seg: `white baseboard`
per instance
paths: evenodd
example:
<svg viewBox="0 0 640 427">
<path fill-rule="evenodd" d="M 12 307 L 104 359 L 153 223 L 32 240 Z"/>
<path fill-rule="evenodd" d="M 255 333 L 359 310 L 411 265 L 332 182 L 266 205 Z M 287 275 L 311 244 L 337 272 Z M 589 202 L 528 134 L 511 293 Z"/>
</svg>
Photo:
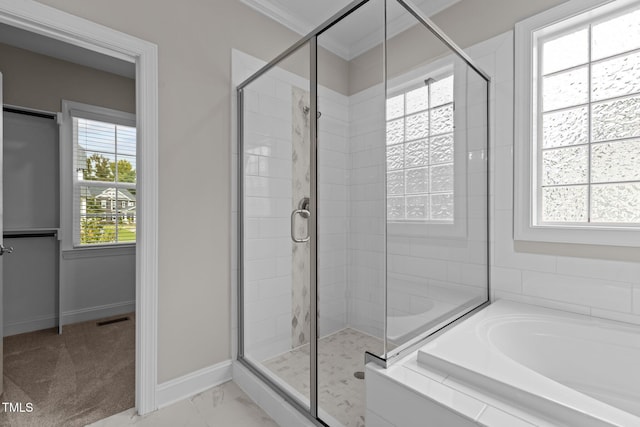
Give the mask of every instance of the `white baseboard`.
<svg viewBox="0 0 640 427">
<path fill-rule="evenodd" d="M 62 319 L 62 325 L 66 325 L 81 322 L 93 320 L 135 312 L 135 301 L 125 301 L 116 303 L 73 310 L 63 312 Z"/>
<path fill-rule="evenodd" d="M 58 319 L 56 315 L 44 316 L 22 321 L 10 322 L 6 322 L 3 326 L 3 337 L 24 333 L 45 329 L 56 327 L 58 324 Z"/>
<path fill-rule="evenodd" d="M 62 316 L 62 324 L 65 325 L 104 318 L 114 316 L 135 312 L 135 301 L 126 301 L 116 303 L 68 311 L 64 312 Z M 51 328 L 58 326 L 58 319 L 56 315 L 37 317 L 30 319 L 12 322 L 5 322 L 3 326 L 3 336 L 8 336 Z"/>
<path fill-rule="evenodd" d="M 156 400 L 158 409 L 187 398 L 228 381 L 232 379 L 232 364 L 231 360 L 227 360 L 203 369 L 196 371 L 175 379 L 159 384 L 156 389 Z"/>
<path fill-rule="evenodd" d="M 233 372 L 233 381 L 254 401 L 280 426 L 285 427 L 314 427 L 315 424 L 299 412 L 266 384 L 264 383 L 239 362 L 234 361 L 232 366 Z"/>
</svg>

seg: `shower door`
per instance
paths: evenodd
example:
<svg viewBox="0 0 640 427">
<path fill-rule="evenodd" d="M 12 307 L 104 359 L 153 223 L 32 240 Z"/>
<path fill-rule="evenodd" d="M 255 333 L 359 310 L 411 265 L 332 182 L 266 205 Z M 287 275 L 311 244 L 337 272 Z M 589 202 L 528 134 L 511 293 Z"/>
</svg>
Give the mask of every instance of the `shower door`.
<svg viewBox="0 0 640 427">
<path fill-rule="evenodd" d="M 315 80 L 312 76 L 315 45 L 313 40 L 295 46 L 238 88 L 239 148 L 239 248 L 239 319 L 241 334 L 238 345 L 239 357 L 253 371 L 278 389 L 284 397 L 304 411 L 315 412 L 314 377 L 316 311 L 315 300 L 310 296 L 315 295 L 316 202 L 315 189 Z"/>
</svg>

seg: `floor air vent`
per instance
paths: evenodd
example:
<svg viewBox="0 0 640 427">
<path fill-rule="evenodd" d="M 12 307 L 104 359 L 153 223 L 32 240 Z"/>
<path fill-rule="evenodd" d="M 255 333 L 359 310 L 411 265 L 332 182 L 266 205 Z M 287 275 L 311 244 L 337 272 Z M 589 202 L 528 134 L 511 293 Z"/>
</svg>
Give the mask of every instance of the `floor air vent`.
<svg viewBox="0 0 640 427">
<path fill-rule="evenodd" d="M 103 326 L 121 322 L 129 320 L 129 317 L 128 317 L 124 316 L 126 317 L 121 317 L 108 320 L 100 321 L 96 322 L 96 325 L 99 326 Z"/>
</svg>

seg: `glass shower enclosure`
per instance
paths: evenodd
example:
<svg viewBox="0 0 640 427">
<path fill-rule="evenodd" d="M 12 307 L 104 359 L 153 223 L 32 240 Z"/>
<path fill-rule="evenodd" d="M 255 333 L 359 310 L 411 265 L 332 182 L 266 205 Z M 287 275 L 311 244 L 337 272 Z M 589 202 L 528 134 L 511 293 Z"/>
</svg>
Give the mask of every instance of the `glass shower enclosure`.
<svg viewBox="0 0 640 427">
<path fill-rule="evenodd" d="M 345 426 L 365 425 L 364 372 L 365 356 L 385 367 L 440 329 L 489 303 L 488 178 L 488 125 L 489 77 L 416 7 L 403 0 L 359 0 L 352 3 L 237 86 L 238 154 L 238 360 L 318 425 Z"/>
</svg>

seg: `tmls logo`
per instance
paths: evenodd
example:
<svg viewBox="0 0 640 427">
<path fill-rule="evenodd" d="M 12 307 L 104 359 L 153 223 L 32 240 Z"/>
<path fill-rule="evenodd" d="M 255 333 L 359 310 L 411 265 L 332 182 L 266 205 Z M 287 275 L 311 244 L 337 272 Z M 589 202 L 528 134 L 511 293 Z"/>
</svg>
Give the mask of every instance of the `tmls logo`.
<svg viewBox="0 0 640 427">
<path fill-rule="evenodd" d="M 29 413 L 33 412 L 33 403 L 29 402 L 23 405 L 23 403 L 19 402 L 2 402 L 3 409 L 5 413 Z"/>
</svg>

